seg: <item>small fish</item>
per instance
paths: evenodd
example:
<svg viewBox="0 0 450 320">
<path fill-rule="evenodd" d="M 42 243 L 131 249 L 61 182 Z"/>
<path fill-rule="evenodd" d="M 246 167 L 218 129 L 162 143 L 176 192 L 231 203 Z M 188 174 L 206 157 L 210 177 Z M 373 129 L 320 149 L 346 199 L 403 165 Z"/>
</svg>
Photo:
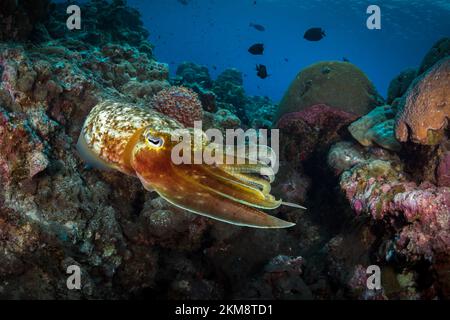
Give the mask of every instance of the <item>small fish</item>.
<svg viewBox="0 0 450 320">
<path fill-rule="evenodd" d="M 342 59 L 343 62 L 350 62 L 350 60 L 348 58 L 344 57 Z"/>
<path fill-rule="evenodd" d="M 267 69 L 265 65 L 259 64 L 260 65 L 256 65 L 257 75 L 259 77 L 262 79 L 264 79 L 268 77 Z"/>
<path fill-rule="evenodd" d="M 176 0 L 183 5 L 188 5 L 189 4 L 188 0 Z"/>
<path fill-rule="evenodd" d="M 321 28 L 311 28 L 307 30 L 304 35 L 304 39 L 308 40 L 309 41 L 319 41 L 324 37 L 326 36 L 325 31 Z"/>
<path fill-rule="evenodd" d="M 105 99 L 91 110 L 84 123 L 77 144 L 77 149 L 82 158 L 90 165 L 100 169 L 115 170 L 131 176 L 137 177 L 147 191 L 155 191 L 163 198 L 175 206 L 194 213 L 232 224 L 260 228 L 284 228 L 293 226 L 294 224 L 267 214 L 258 209 L 274 209 L 283 204 L 297 208 L 304 208 L 298 205 L 282 202 L 270 194 L 270 185 L 274 177 L 274 171 L 267 171 L 269 176 L 262 176 L 261 169 L 270 170 L 269 166 L 260 162 L 253 164 L 239 161 L 245 160 L 234 155 L 234 163 L 194 164 L 175 164 L 172 160 L 172 150 L 178 147 L 178 141 L 172 140 L 175 130 L 184 129 L 180 123 L 156 111 L 128 103 L 123 103 Z M 193 145 L 193 152 L 211 152 L 211 144 L 206 141 L 199 146 Z M 188 134 L 194 136 L 194 132 L 188 130 Z M 225 153 L 224 157 L 231 156 Z"/>
<path fill-rule="evenodd" d="M 289 59 L 288 58 L 284 58 L 285 63 L 286 62 L 289 62 Z"/>
<path fill-rule="evenodd" d="M 265 27 L 264 26 L 260 24 L 250 23 L 249 26 L 252 27 L 257 30 L 263 32 L 265 31 Z"/>
<path fill-rule="evenodd" d="M 254 55 L 263 55 L 264 49 L 264 44 L 260 43 L 255 43 L 257 44 L 253 44 L 248 50 L 248 52 Z"/>
</svg>

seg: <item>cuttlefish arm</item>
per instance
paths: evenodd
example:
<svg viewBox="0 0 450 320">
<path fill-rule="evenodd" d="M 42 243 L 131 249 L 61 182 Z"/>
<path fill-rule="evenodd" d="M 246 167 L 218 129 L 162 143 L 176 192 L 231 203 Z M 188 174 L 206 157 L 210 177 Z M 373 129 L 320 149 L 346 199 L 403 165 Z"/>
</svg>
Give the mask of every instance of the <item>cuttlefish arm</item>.
<svg viewBox="0 0 450 320">
<path fill-rule="evenodd" d="M 164 156 L 169 161 L 164 161 L 148 163 L 145 153 L 140 153 L 134 160 L 137 175 L 145 187 L 155 191 L 162 197 L 174 205 L 194 213 L 236 225 L 263 228 L 281 228 L 292 227 L 294 223 L 288 222 L 267 214 L 256 208 L 273 209 L 279 206 L 281 202 L 276 200 L 264 190 L 246 182 L 242 179 L 237 178 L 216 166 L 208 165 L 183 164 L 175 165 L 170 159 L 170 155 Z"/>
</svg>

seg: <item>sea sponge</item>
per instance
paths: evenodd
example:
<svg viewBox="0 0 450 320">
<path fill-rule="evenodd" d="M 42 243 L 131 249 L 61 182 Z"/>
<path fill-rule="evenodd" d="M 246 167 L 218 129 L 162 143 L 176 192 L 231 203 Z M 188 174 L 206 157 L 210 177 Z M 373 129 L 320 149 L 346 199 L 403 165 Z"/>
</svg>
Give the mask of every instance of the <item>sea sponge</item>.
<svg viewBox="0 0 450 320">
<path fill-rule="evenodd" d="M 194 121 L 201 121 L 203 116 L 202 106 L 196 93 L 187 88 L 179 86 L 174 86 L 167 89 L 164 89 L 154 96 L 152 100 L 152 105 L 154 109 L 175 119 L 187 127 L 194 127 Z"/>
<path fill-rule="evenodd" d="M 439 62 L 425 74 L 415 80 L 408 91 L 404 96 L 400 105 L 400 111 L 398 112 L 395 127 L 395 133 L 398 140 L 404 142 L 411 140 L 416 143 L 427 145 L 434 145 L 439 143 L 444 134 L 444 131 L 448 124 L 450 117 L 450 58 L 445 58 Z"/>
<path fill-rule="evenodd" d="M 302 70 L 296 77 L 285 94 L 280 104 L 277 118 L 279 118 L 284 114 L 304 109 L 313 105 L 323 104 L 359 115 L 363 115 L 367 113 L 374 107 L 383 104 L 383 99 L 376 91 L 373 85 L 364 73 L 353 64 L 346 62 L 329 61 L 314 64 Z"/>
</svg>

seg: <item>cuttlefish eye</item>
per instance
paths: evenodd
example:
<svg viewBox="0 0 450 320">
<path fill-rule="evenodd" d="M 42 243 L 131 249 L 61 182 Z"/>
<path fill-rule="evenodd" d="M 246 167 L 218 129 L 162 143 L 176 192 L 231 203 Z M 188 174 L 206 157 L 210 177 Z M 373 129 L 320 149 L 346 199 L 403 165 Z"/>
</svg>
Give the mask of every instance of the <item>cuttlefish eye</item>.
<svg viewBox="0 0 450 320">
<path fill-rule="evenodd" d="M 148 143 L 149 143 L 151 147 L 158 148 L 162 147 L 164 144 L 164 139 L 161 137 L 152 136 L 150 133 L 147 133 L 145 137 Z"/>
</svg>

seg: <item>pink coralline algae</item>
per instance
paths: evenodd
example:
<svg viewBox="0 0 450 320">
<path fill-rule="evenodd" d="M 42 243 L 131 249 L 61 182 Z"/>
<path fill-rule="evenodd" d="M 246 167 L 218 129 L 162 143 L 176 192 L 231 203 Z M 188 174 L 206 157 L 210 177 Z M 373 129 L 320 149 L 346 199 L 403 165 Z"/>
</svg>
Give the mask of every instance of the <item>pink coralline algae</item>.
<svg viewBox="0 0 450 320">
<path fill-rule="evenodd" d="M 396 244 L 397 250 L 413 260 L 419 257 L 424 257 L 431 260 L 437 255 L 448 253 L 450 248 L 450 188 L 444 187 L 438 187 L 426 182 L 419 185 L 413 182 L 408 181 L 400 166 L 393 161 L 370 159 L 355 166 L 341 175 L 340 182 L 341 186 L 357 215 L 367 213 L 375 220 L 382 220 L 393 226 L 398 226 L 398 220 L 404 219 L 406 225 L 398 231 L 398 238 Z"/>
<path fill-rule="evenodd" d="M 152 100 L 152 105 L 156 110 L 177 120 L 187 127 L 194 127 L 194 121 L 198 121 L 202 120 L 203 114 L 203 110 L 197 94 L 188 88 L 175 86 L 160 91 Z"/>
<path fill-rule="evenodd" d="M 326 149 L 333 143 L 341 139 L 340 135 L 340 131 L 358 118 L 358 116 L 323 104 L 318 104 L 297 112 L 290 113 L 283 115 L 276 125 L 280 130 L 282 143 L 280 153 L 285 160 L 294 161 L 303 161 L 309 158 L 313 151 L 319 149 Z"/>
<path fill-rule="evenodd" d="M 45 144 L 39 138 L 33 130 L 27 120 L 19 115 L 11 114 L 0 108 L 0 183 L 4 186 L 10 183 L 14 180 L 19 181 L 24 179 L 31 178 L 40 172 L 46 169 L 49 163 L 46 152 Z M 11 122 L 14 121 L 14 126 Z"/>
<path fill-rule="evenodd" d="M 450 151 L 445 152 L 440 158 L 439 164 L 437 170 L 437 182 L 439 186 L 445 186 L 450 187 Z"/>
</svg>

